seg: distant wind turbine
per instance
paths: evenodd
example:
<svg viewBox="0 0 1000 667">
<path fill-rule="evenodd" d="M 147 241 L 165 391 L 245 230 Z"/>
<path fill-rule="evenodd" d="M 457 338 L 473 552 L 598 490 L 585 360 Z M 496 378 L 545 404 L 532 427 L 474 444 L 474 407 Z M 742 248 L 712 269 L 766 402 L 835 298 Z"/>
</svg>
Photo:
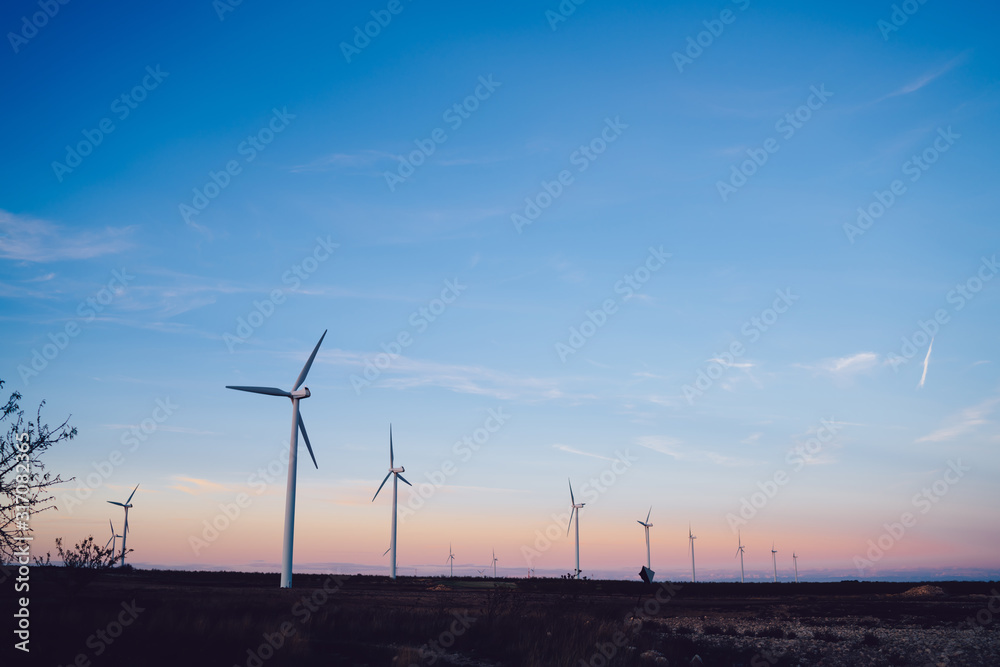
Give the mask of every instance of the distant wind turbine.
<svg viewBox="0 0 1000 667">
<path fill-rule="evenodd" d="M 373 502 L 391 475 L 393 480 L 392 518 L 391 525 L 391 540 L 389 549 L 391 552 L 391 570 L 390 575 L 391 579 L 396 579 L 397 513 L 397 494 L 398 480 L 401 480 L 408 485 L 413 486 L 400 474 L 406 470 L 402 466 L 398 468 L 394 467 L 394 458 L 392 438 L 392 430 L 390 424 L 390 466 L 389 471 L 373 497 L 372 502 Z"/>
<path fill-rule="evenodd" d="M 795 583 L 798 583 L 798 579 L 797 560 L 797 556 L 795 552 L 793 552 L 793 561 L 795 576 Z"/>
<path fill-rule="evenodd" d="M 637 520 L 638 523 L 644 527 L 647 550 L 647 569 L 651 570 L 650 544 L 649 529 L 652 525 L 649 521 L 651 513 L 651 506 L 650 508 L 645 521 Z"/>
<path fill-rule="evenodd" d="M 494 579 L 496 579 L 497 578 L 497 574 L 496 565 L 498 561 L 497 557 L 495 555 L 495 550 L 493 551 L 492 562 L 494 573 Z"/>
<path fill-rule="evenodd" d="M 298 376 L 290 392 L 271 387 L 243 386 L 226 386 L 226 388 L 253 393 L 290 398 L 292 405 L 292 420 L 289 450 L 282 560 L 282 570 L 280 584 L 280 588 L 291 588 L 292 582 L 294 525 L 297 466 L 297 456 L 298 434 L 300 430 L 315 467 L 318 467 L 299 409 L 299 401 L 312 396 L 307 386 L 300 388 L 305 380 L 327 331 L 325 330 Z"/>
<path fill-rule="evenodd" d="M 741 583 L 745 583 L 744 562 L 743 556 L 745 548 L 743 544 L 742 546 L 740 533 L 738 530 L 738 545 L 737 554 L 740 558 L 741 564 Z"/>
<path fill-rule="evenodd" d="M 124 508 L 125 512 L 124 527 L 122 537 L 121 566 L 125 566 L 126 544 L 126 538 L 129 530 L 128 517 L 128 510 L 132 507 L 131 500 L 139 485 L 138 483 L 128 498 L 124 503 L 113 501 L 107 501 L 108 503 L 119 506 Z"/>
<path fill-rule="evenodd" d="M 570 524 L 572 524 L 575 514 L 576 522 L 575 521 L 576 532 L 575 541 L 576 545 L 575 578 L 579 579 L 581 571 L 579 565 L 580 544 L 579 539 L 579 510 L 586 505 L 583 503 L 577 504 L 574 497 L 571 482 L 570 480 L 569 487 L 571 498 L 571 509 Z M 567 536 L 569 535 L 570 527 L 569 525 L 567 531 Z"/>
<path fill-rule="evenodd" d="M 689 550 L 691 554 L 692 570 L 692 583 L 696 582 L 695 558 L 694 547 L 694 540 L 698 538 L 692 534 L 690 523 L 689 525 Z"/>
<path fill-rule="evenodd" d="M 116 550 L 116 538 L 123 538 L 123 535 L 117 535 L 113 527 L 113 524 L 109 518 L 109 525 L 111 529 L 111 536 L 105 546 L 105 549 L 107 549 L 108 545 L 112 545 L 111 551 L 112 557 Z"/>
<path fill-rule="evenodd" d="M 772 543 L 772 551 L 771 549 L 774 572 L 774 583 L 777 583 L 778 579 L 777 580 L 776 565 L 776 556 L 777 552 L 774 548 L 774 543 Z"/>
<path fill-rule="evenodd" d="M 454 555 L 452 551 L 452 546 L 450 542 L 449 547 L 449 556 L 445 561 L 450 563 L 450 570 L 451 574 L 450 575 L 452 579 L 454 576 L 453 568 L 454 560 Z"/>
</svg>

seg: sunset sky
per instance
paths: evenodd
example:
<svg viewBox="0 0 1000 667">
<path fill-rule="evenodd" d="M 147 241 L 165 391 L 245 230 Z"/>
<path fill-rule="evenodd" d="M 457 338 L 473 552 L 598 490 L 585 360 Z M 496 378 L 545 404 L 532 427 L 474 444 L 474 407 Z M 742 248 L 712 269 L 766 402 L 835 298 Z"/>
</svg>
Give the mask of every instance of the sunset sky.
<svg viewBox="0 0 1000 667">
<path fill-rule="evenodd" d="M 301 407 L 320 469 L 299 446 L 295 571 L 387 572 L 391 493 L 370 501 L 387 469 L 390 422 L 397 461 L 417 490 L 400 485 L 399 572 L 443 575 L 450 542 L 463 575 L 486 568 L 495 548 L 501 573 L 560 575 L 573 569 L 573 542 L 566 535 L 570 477 L 581 500 L 581 570 L 588 576 L 633 577 L 646 558 L 641 520 L 652 505 L 652 565 L 658 577 L 689 578 L 688 525 L 693 529 L 700 579 L 738 579 L 737 529 L 744 538 L 748 577 L 770 578 L 773 541 L 781 578 L 791 578 L 793 550 L 803 578 L 1000 576 L 1000 451 L 998 151 L 997 9 L 973 2 L 917 4 L 915 13 L 893 16 L 893 3 L 605 2 L 520 2 L 498 4 L 397 2 L 353 3 L 68 3 L 32 30 L 37 3 L 17 0 L 0 9 L 3 90 L 8 91 L 0 166 L 0 377 L 31 415 L 41 400 L 50 426 L 69 415 L 80 436 L 46 455 L 47 469 L 77 479 L 56 489 L 58 509 L 33 518 L 36 555 L 93 534 L 102 544 L 136 483 L 128 543 L 137 566 L 279 569 L 290 414 L 286 399 L 228 391 L 225 385 L 291 386 L 322 332 L 329 330 L 306 383 L 313 394 Z M 234 520 L 217 518 L 242 494 L 250 500 Z M 205 524 L 231 524 L 210 541 Z"/>
</svg>

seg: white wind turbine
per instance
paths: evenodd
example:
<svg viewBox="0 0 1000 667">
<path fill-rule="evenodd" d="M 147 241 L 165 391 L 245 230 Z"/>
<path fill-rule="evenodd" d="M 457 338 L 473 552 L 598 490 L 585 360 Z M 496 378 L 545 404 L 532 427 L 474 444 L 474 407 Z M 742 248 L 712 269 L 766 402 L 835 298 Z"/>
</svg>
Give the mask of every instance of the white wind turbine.
<svg viewBox="0 0 1000 667">
<path fill-rule="evenodd" d="M 449 556 L 445 561 L 450 563 L 450 569 L 452 579 L 454 576 L 453 568 L 454 560 L 455 556 L 452 551 L 452 546 L 450 542 L 449 547 Z"/>
<path fill-rule="evenodd" d="M 698 538 L 692 534 L 690 523 L 689 526 L 689 549 L 691 554 L 692 564 L 692 582 L 694 583 L 696 580 L 695 562 L 694 545 L 694 540 Z"/>
<path fill-rule="evenodd" d="M 126 544 L 126 539 L 129 528 L 128 519 L 128 510 L 132 507 L 131 500 L 138 487 L 138 483 L 133 491 L 125 502 L 123 503 L 112 501 L 107 501 L 108 503 L 119 506 L 124 508 L 125 512 L 124 525 L 122 537 L 121 566 L 125 566 Z"/>
<path fill-rule="evenodd" d="M 494 572 L 494 579 L 498 578 L 497 577 L 497 574 L 496 565 L 498 561 L 497 557 L 495 555 L 495 548 L 493 551 L 492 563 Z"/>
<path fill-rule="evenodd" d="M 396 579 L 396 573 L 397 499 L 397 494 L 398 480 L 401 480 L 408 485 L 413 486 L 400 474 L 406 470 L 402 466 L 398 468 L 394 467 L 394 455 L 393 448 L 391 423 L 390 426 L 390 468 L 385 478 L 373 497 L 372 502 L 373 502 L 391 475 L 393 479 L 392 520 L 391 525 L 391 540 L 389 550 L 391 553 L 391 568 L 390 575 L 391 579 Z"/>
<path fill-rule="evenodd" d="M 741 583 L 745 583 L 744 564 L 743 554 L 745 549 L 744 545 L 742 545 L 740 532 L 738 530 L 738 547 L 737 554 L 740 558 L 741 562 Z"/>
<path fill-rule="evenodd" d="M 281 579 L 280 588 L 290 588 L 292 584 L 293 548 L 297 463 L 298 432 L 301 432 L 309 453 L 317 470 L 318 466 L 299 409 L 299 401 L 312 395 L 307 386 L 299 389 L 304 382 L 327 331 L 325 330 L 298 376 L 290 392 L 271 387 L 241 386 L 226 386 L 226 388 L 248 392 L 289 398 L 292 402 L 292 419 L 288 465 Z"/>
<path fill-rule="evenodd" d="M 586 505 L 583 503 L 577 504 L 574 497 L 571 482 L 569 480 L 569 487 L 571 498 L 571 509 L 570 524 L 572 525 L 575 514 L 576 520 L 575 524 L 576 530 L 575 542 L 576 544 L 575 578 L 579 579 L 581 571 L 579 565 L 579 555 L 580 551 L 579 534 L 579 510 Z M 568 525 L 567 534 L 568 537 L 571 526 Z"/>
<path fill-rule="evenodd" d="M 649 529 L 653 524 L 649 523 L 649 519 L 651 514 L 651 506 L 650 508 L 645 521 L 637 520 L 638 523 L 643 526 L 645 530 L 645 534 L 647 550 L 647 569 L 651 570 L 650 546 Z"/>
<path fill-rule="evenodd" d="M 105 546 L 105 549 L 107 549 L 108 545 L 112 545 L 111 553 L 113 557 L 116 550 L 116 539 L 124 537 L 121 535 L 117 535 L 113 527 L 111 520 L 109 518 L 109 525 L 111 529 L 111 536 Z"/>
<path fill-rule="evenodd" d="M 795 577 L 795 583 L 798 583 L 797 556 L 795 552 L 793 552 L 793 553 L 793 561 Z"/>
<path fill-rule="evenodd" d="M 777 583 L 776 562 L 776 555 L 777 551 L 774 548 L 774 543 L 772 543 L 772 551 L 771 549 L 774 572 L 774 583 Z"/>
</svg>

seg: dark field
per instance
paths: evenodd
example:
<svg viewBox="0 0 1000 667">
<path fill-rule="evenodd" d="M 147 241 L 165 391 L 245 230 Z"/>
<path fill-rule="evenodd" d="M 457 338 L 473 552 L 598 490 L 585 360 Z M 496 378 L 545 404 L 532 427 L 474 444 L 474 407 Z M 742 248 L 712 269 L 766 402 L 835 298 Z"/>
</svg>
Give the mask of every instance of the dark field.
<svg viewBox="0 0 1000 667">
<path fill-rule="evenodd" d="M 253 667 L 287 665 L 507 665 L 514 666 L 689 665 L 696 654 L 707 665 L 762 667 L 775 665 L 1000 665 L 1000 584 L 979 582 L 935 582 L 944 593 L 912 583 L 738 584 L 642 584 L 638 582 L 537 579 L 502 580 L 429 578 L 296 575 L 294 590 L 279 590 L 277 574 L 142 571 L 74 576 L 64 568 L 32 568 L 30 598 L 31 658 L 17 651 L 13 664 L 52 665 L 208 665 Z"/>
</svg>

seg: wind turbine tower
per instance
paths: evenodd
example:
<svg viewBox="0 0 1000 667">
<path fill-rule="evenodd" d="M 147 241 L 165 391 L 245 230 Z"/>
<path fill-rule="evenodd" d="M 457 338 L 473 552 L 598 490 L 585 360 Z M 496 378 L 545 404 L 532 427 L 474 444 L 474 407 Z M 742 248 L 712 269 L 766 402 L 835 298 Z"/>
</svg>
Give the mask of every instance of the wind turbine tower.
<svg viewBox="0 0 1000 667">
<path fill-rule="evenodd" d="M 795 577 L 795 583 L 799 582 L 798 576 L 797 563 L 797 556 L 795 552 L 793 552 L 793 561 Z"/>
<path fill-rule="evenodd" d="M 778 579 L 777 580 L 776 565 L 776 556 L 777 552 L 774 548 L 774 543 L 772 543 L 772 551 L 771 549 L 774 572 L 774 583 L 777 583 Z"/>
<path fill-rule="evenodd" d="M 698 538 L 692 534 L 690 523 L 689 525 L 689 549 L 691 554 L 692 564 L 692 583 L 696 582 L 695 560 L 694 547 L 694 540 Z"/>
<path fill-rule="evenodd" d="M 492 562 L 494 573 L 494 579 L 498 578 L 497 577 L 497 574 L 496 565 L 498 561 L 497 557 L 495 555 L 495 548 L 493 552 Z"/>
<path fill-rule="evenodd" d="M 304 382 L 327 331 L 324 331 L 296 380 L 291 392 L 271 387 L 241 386 L 226 386 L 226 388 L 253 393 L 290 398 L 292 405 L 292 420 L 289 450 L 282 560 L 281 588 L 290 588 L 292 583 L 294 524 L 296 487 L 298 434 L 300 430 L 315 467 L 318 467 L 300 412 L 299 405 L 300 400 L 310 397 L 311 393 L 307 387 L 302 386 Z"/>
<path fill-rule="evenodd" d="M 576 544 L 575 578 L 579 579 L 581 571 L 579 565 L 580 564 L 579 557 L 580 550 L 579 533 L 579 510 L 586 505 L 583 503 L 577 504 L 574 497 L 571 482 L 569 480 L 569 487 L 571 498 L 571 510 L 570 523 L 573 524 L 574 514 L 576 519 L 575 525 L 576 531 L 576 536 L 575 540 Z M 568 526 L 567 535 L 568 536 L 571 526 Z"/>
<path fill-rule="evenodd" d="M 651 506 L 645 521 L 637 520 L 638 523 L 643 526 L 645 530 L 645 534 L 647 550 L 647 569 L 651 570 L 650 546 L 649 529 L 652 525 L 649 521 L 651 513 Z"/>
<path fill-rule="evenodd" d="M 391 569 L 390 576 L 392 580 L 396 579 L 396 556 L 397 534 L 397 494 L 398 480 L 401 480 L 408 485 L 413 486 L 400 474 L 406 470 L 402 466 L 398 468 L 394 467 L 394 457 L 392 439 L 392 430 L 390 424 L 390 466 L 389 471 L 373 497 L 372 502 L 373 502 L 391 475 L 393 478 L 393 487 L 392 510 L 390 551 L 391 551 Z"/>
<path fill-rule="evenodd" d="M 450 542 L 449 547 L 449 556 L 447 560 L 450 564 L 450 573 L 451 578 L 454 578 L 453 566 L 454 562 L 454 555 L 452 551 L 452 546 Z"/>
<path fill-rule="evenodd" d="M 131 500 L 138 487 L 138 483 L 128 498 L 124 503 L 113 501 L 107 501 L 108 503 L 119 506 L 124 508 L 125 513 L 123 533 L 121 537 L 122 541 L 121 562 L 120 564 L 123 568 L 125 564 L 126 544 L 126 539 L 129 528 L 128 519 L 128 510 L 132 507 Z"/>
<path fill-rule="evenodd" d="M 745 549 L 744 545 L 742 545 L 740 532 L 738 530 L 738 547 L 737 554 L 740 558 L 741 564 L 741 583 L 745 583 L 744 562 L 743 554 Z"/>
</svg>

